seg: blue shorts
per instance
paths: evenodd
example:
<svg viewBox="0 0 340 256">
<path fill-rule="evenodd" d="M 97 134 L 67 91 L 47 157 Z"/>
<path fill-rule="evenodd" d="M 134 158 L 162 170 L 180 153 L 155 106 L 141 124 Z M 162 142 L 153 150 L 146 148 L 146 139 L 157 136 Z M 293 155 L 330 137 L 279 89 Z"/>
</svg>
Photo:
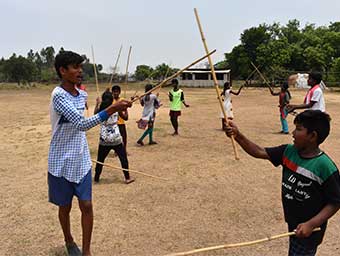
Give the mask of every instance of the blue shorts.
<svg viewBox="0 0 340 256">
<path fill-rule="evenodd" d="M 49 173 L 48 172 L 49 202 L 59 206 L 66 206 L 72 203 L 73 196 L 76 196 L 79 200 L 84 201 L 90 201 L 92 198 L 92 182 L 91 169 L 83 178 L 79 183 L 74 183 L 67 180 L 63 177 L 56 177 Z"/>
</svg>

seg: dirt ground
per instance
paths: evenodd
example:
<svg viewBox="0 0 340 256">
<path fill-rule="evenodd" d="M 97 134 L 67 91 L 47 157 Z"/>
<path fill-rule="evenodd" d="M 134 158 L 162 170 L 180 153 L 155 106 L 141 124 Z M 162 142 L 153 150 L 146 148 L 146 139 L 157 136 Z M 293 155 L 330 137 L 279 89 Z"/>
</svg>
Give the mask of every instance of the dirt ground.
<svg viewBox="0 0 340 256">
<path fill-rule="evenodd" d="M 157 114 L 154 136 L 159 145 L 137 147 L 136 142 L 142 131 L 137 128 L 135 121 L 140 117 L 141 107 L 137 104 L 130 109 L 130 119 L 127 124 L 128 132 L 128 148 L 130 168 L 167 178 L 168 182 L 135 175 L 136 183 L 124 185 L 122 172 L 104 168 L 101 183 L 93 185 L 93 198 L 95 218 L 92 247 L 92 255 L 113 255 L 146 256 L 161 255 L 215 245 L 248 241 L 286 232 L 280 197 L 281 169 L 273 167 L 269 162 L 252 158 L 238 148 L 241 160 L 235 161 L 230 141 L 220 129 L 219 108 L 214 89 L 184 89 L 187 103 L 192 107 L 183 110 L 180 119 L 180 136 L 173 137 L 168 115 L 167 89 L 162 89 L 160 96 L 163 103 Z M 0 90 L 0 168 L 1 173 L 0 186 L 0 255 L 64 255 L 63 238 L 57 215 L 57 207 L 49 203 L 47 197 L 47 156 L 51 133 L 49 118 L 49 98 L 53 87 L 42 89 L 20 90 Z M 292 142 L 291 135 L 276 134 L 280 129 L 279 113 L 277 108 L 278 98 L 270 95 L 267 89 L 255 89 L 247 88 L 237 97 L 233 97 L 235 119 L 241 131 L 260 145 L 271 146 Z M 333 118 L 331 134 L 322 147 L 340 167 L 340 138 L 340 94 L 326 91 L 325 97 L 327 110 Z M 288 239 L 284 238 L 254 246 L 197 254 L 202 255 L 246 255 L 287 255 Z M 319 248 L 318 255 L 340 255 L 340 213 L 331 219 L 323 244 Z M 75 199 L 71 216 L 73 234 L 77 243 L 81 245 L 80 211 Z M 92 158 L 96 158 L 98 144 L 99 126 L 87 132 Z M 301 103 L 305 92 L 292 90 L 293 103 Z M 92 87 L 89 94 L 89 104 L 93 110 L 96 94 Z M 119 161 L 111 153 L 106 162 L 119 167 Z M 288 116 L 290 131 L 293 131 L 293 116 Z M 134 94 L 132 89 L 127 95 Z"/>
</svg>

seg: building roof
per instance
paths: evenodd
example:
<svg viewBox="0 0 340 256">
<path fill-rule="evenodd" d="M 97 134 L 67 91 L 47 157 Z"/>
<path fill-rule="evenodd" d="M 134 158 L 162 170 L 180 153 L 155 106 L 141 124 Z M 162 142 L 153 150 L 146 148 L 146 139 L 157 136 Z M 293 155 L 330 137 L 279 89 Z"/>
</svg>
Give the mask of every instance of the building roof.
<svg viewBox="0 0 340 256">
<path fill-rule="evenodd" d="M 188 69 L 182 72 L 185 73 L 211 73 L 211 69 L 193 68 L 195 69 Z M 216 70 L 215 68 L 215 73 L 230 73 L 230 69 L 226 70 Z"/>
</svg>

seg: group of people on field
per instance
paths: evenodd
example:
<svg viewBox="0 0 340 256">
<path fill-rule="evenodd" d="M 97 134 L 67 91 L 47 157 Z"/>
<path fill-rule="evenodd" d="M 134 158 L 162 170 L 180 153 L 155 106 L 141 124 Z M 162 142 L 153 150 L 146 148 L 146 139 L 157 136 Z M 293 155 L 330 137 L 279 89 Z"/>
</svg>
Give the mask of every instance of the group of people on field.
<svg viewBox="0 0 340 256">
<path fill-rule="evenodd" d="M 127 185 L 135 180 L 129 176 L 129 168 L 128 155 L 126 150 L 127 138 L 125 123 L 128 118 L 128 108 L 132 106 L 132 102 L 120 97 L 121 88 L 116 85 L 105 91 L 97 101 L 93 116 L 85 117 L 84 112 L 87 107 L 87 92 L 74 86 L 81 82 L 83 57 L 71 51 L 62 51 L 55 57 L 55 69 L 62 82 L 52 91 L 50 110 L 52 133 L 48 159 L 48 177 L 49 201 L 58 206 L 59 220 L 64 236 L 66 248 L 69 255 L 91 255 L 90 248 L 93 224 L 91 157 L 85 132 L 100 123 L 100 132 L 97 161 L 103 163 L 111 150 L 115 151 L 121 163 Z M 320 73 L 311 73 L 309 80 L 310 88 L 302 105 L 290 105 L 290 95 L 287 84 L 282 84 L 280 93 L 276 93 L 270 88 L 271 95 L 279 95 L 279 105 L 282 128 L 282 133 L 288 133 L 288 126 L 285 119 L 288 113 L 300 109 L 307 108 L 309 109 L 296 115 L 294 120 L 293 143 L 272 147 L 261 147 L 244 136 L 233 121 L 231 94 L 237 95 L 241 92 L 242 86 L 237 92 L 231 91 L 231 83 L 225 83 L 223 91 L 224 105 L 228 120 L 222 114 L 222 126 L 228 137 L 232 136 L 248 154 L 256 158 L 267 159 L 275 166 L 282 165 L 282 200 L 285 220 L 289 231 L 295 231 L 296 236 L 290 237 L 288 255 L 293 256 L 303 256 L 315 255 L 318 246 L 322 241 L 326 228 L 328 219 L 340 209 L 340 178 L 338 169 L 329 156 L 320 149 L 319 145 L 325 141 L 330 131 L 330 117 L 325 111 L 325 105 L 322 92 L 318 85 L 322 79 Z M 149 135 L 149 144 L 156 144 L 153 138 L 153 132 L 156 110 L 161 104 L 156 94 L 148 93 L 139 100 L 144 109 L 137 126 L 145 130 L 136 143 L 143 147 L 145 137 Z M 179 89 L 177 80 L 172 80 L 173 89 L 169 92 L 170 108 L 170 120 L 174 130 L 173 135 L 178 135 L 178 118 L 181 114 L 181 105 L 190 106 L 185 102 L 183 90 Z M 73 196 L 78 197 L 83 233 L 81 251 L 75 242 L 70 230 L 70 214 Z M 95 170 L 94 181 L 99 182 L 103 164 L 97 163 Z M 149 92 L 153 86 L 148 84 L 145 88 L 145 92 Z M 321 231 L 313 232 L 316 227 L 321 227 Z"/>
</svg>

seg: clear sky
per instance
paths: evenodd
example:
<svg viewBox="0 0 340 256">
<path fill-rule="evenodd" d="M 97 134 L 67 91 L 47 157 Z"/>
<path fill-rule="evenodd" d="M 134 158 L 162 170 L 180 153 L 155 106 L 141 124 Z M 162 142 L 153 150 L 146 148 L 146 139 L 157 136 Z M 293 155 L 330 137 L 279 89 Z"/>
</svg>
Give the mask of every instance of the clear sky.
<svg viewBox="0 0 340 256">
<path fill-rule="evenodd" d="M 51 45 L 58 51 L 62 45 L 66 50 L 72 50 L 91 57 L 91 43 L 94 47 L 96 62 L 104 65 L 104 70 L 108 71 L 110 66 L 114 65 L 120 45 L 124 45 L 119 65 L 120 71 L 124 72 L 127 60 L 128 48 L 132 45 L 132 51 L 129 71 L 133 72 L 137 65 L 142 64 L 153 66 L 164 62 L 180 69 L 205 54 L 200 37 L 193 10 L 195 6 L 198 10 L 209 49 L 217 49 L 217 53 L 213 57 L 214 63 L 223 59 L 223 53 L 228 52 L 239 43 L 240 35 L 244 29 L 264 23 L 270 24 L 275 21 L 285 25 L 289 19 L 298 19 L 303 26 L 307 23 L 314 23 L 318 26 L 327 25 L 331 22 L 339 21 L 340 0 L 280 0 L 237 0 L 233 1 L 223 0 L 171 0 L 167 1 L 159 0 L 64 0 L 0 0 L 1 19 L 0 34 L 0 57 L 8 58 L 14 52 L 25 56 L 30 49 L 36 51 Z"/>
</svg>

